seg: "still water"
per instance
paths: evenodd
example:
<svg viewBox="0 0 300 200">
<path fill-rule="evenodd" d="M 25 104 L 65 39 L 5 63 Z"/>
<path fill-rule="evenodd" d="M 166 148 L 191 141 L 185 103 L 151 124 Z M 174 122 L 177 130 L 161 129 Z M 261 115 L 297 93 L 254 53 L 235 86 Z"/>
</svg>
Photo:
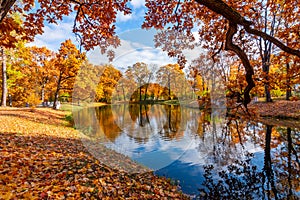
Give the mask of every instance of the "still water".
<svg viewBox="0 0 300 200">
<path fill-rule="evenodd" d="M 155 174 L 171 178 L 180 188 L 183 192 L 200 199 L 300 199 L 300 159 L 300 130 L 296 128 L 283 127 L 268 125 L 257 122 L 251 122 L 246 120 L 232 119 L 225 118 L 222 112 L 209 113 L 195 109 L 172 105 L 152 105 L 126 104 L 124 105 L 111 105 L 94 108 L 86 108 L 74 114 L 76 126 L 92 139 L 101 139 L 99 143 L 119 153 L 129 157 L 133 160 L 153 170 Z"/>
</svg>

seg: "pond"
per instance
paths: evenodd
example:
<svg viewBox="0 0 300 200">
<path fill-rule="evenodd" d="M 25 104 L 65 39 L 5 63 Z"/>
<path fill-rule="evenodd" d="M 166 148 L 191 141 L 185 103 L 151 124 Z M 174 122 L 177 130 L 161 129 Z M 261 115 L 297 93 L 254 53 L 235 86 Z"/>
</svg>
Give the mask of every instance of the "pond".
<svg viewBox="0 0 300 200">
<path fill-rule="evenodd" d="M 300 149 L 300 130 L 296 128 L 274 126 L 246 120 L 227 118 L 220 112 L 209 113 L 193 108 L 189 108 L 177 105 L 120 104 L 122 105 L 111 105 L 94 108 L 86 108 L 73 114 L 77 128 L 99 144 L 130 158 L 138 163 L 151 169 L 156 174 L 170 178 L 185 193 L 200 199 L 300 199 L 300 163 L 299 159 Z M 105 164 L 111 165 L 109 159 Z M 117 161 L 124 162 L 123 158 Z"/>
</svg>

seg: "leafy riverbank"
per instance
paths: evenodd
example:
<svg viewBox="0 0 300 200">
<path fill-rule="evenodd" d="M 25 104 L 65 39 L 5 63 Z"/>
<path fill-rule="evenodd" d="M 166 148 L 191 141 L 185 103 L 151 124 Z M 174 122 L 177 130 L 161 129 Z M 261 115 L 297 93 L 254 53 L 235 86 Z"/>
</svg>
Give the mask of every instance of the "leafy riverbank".
<svg viewBox="0 0 300 200">
<path fill-rule="evenodd" d="M 265 103 L 267 102 L 260 102 L 249 105 L 249 109 L 253 111 L 256 115 L 257 118 L 261 121 L 267 124 L 294 127 L 300 127 L 300 101 L 293 101 L 280 100 L 272 102 Z"/>
<path fill-rule="evenodd" d="M 116 170 L 102 164 L 89 153 L 82 143 L 81 137 L 79 133 L 71 127 L 65 117 L 68 112 L 64 111 L 57 111 L 46 108 L 38 108 L 34 109 L 26 108 L 0 108 L 0 199 L 107 199 L 125 198 L 134 199 L 189 199 L 177 190 L 177 186 L 171 184 L 170 181 L 164 178 L 159 178 L 150 173 L 129 174 L 123 171 Z"/>
</svg>

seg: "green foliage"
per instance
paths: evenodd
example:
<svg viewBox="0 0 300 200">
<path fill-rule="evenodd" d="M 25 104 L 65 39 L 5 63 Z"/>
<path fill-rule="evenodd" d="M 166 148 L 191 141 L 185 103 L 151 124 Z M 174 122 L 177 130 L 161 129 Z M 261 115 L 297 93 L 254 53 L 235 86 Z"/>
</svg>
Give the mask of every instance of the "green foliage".
<svg viewBox="0 0 300 200">
<path fill-rule="evenodd" d="M 276 90 L 271 90 L 271 95 L 274 97 L 280 97 L 284 95 L 286 93 L 280 89 L 274 89 Z"/>
<path fill-rule="evenodd" d="M 72 127 L 74 127 L 74 120 L 73 115 L 71 112 L 69 115 L 68 113 L 65 117 L 65 120 L 69 122 Z"/>
<path fill-rule="evenodd" d="M 68 93 L 66 92 L 64 93 L 62 93 L 59 98 L 60 101 L 63 102 L 68 102 L 70 97 L 72 96 Z"/>
</svg>

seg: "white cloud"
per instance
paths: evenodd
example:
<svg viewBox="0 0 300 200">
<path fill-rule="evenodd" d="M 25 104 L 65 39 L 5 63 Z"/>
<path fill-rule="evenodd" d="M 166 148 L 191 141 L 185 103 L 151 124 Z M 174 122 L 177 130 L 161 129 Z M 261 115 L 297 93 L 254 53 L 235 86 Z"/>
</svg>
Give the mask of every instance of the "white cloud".
<svg viewBox="0 0 300 200">
<path fill-rule="evenodd" d="M 131 0 L 130 4 L 134 7 L 132 8 L 136 8 L 134 9 L 139 8 L 145 5 L 145 0 Z"/>
<path fill-rule="evenodd" d="M 121 12 L 117 12 L 117 17 L 116 15 L 117 19 L 117 22 L 125 22 L 133 19 L 134 15 L 134 13 L 129 14 L 125 15 Z"/>
<path fill-rule="evenodd" d="M 170 63 L 174 63 L 176 61 L 175 60 L 168 57 L 166 53 L 158 49 L 138 43 L 133 42 L 126 40 L 121 40 L 121 46 L 115 50 L 116 56 L 114 60 L 111 64 L 118 68 L 119 67 L 124 67 L 131 66 L 137 62 L 144 62 L 148 64 L 156 64 L 160 66 Z M 92 52 L 88 52 L 88 57 L 90 61 L 91 62 L 95 64 L 101 64 L 108 63 L 108 60 L 105 55 L 101 55 L 99 50 L 98 48 Z"/>
<path fill-rule="evenodd" d="M 114 61 L 111 63 L 116 67 L 125 67 L 130 66 L 137 62 L 144 62 L 148 64 L 156 64 L 160 66 L 170 63 L 175 63 L 175 60 L 168 57 L 167 53 L 159 49 L 155 48 L 153 42 L 154 32 L 152 31 L 143 30 L 139 29 L 134 30 L 125 32 L 120 35 L 121 41 L 121 46 L 114 50 L 116 55 Z M 105 55 L 101 55 L 99 48 L 94 49 L 96 50 L 88 52 L 88 57 L 91 63 L 96 64 L 103 64 L 108 63 L 108 59 Z"/>
<path fill-rule="evenodd" d="M 39 46 L 37 47 L 45 46 L 51 50 L 56 52 L 59 48 L 61 43 L 68 39 L 70 39 L 76 44 L 75 36 L 73 35 L 72 30 L 72 23 L 65 23 L 63 22 L 56 25 L 57 24 L 49 24 L 44 27 L 44 33 L 41 35 L 37 35 L 32 43 L 29 43 L 29 46 Z"/>
</svg>

